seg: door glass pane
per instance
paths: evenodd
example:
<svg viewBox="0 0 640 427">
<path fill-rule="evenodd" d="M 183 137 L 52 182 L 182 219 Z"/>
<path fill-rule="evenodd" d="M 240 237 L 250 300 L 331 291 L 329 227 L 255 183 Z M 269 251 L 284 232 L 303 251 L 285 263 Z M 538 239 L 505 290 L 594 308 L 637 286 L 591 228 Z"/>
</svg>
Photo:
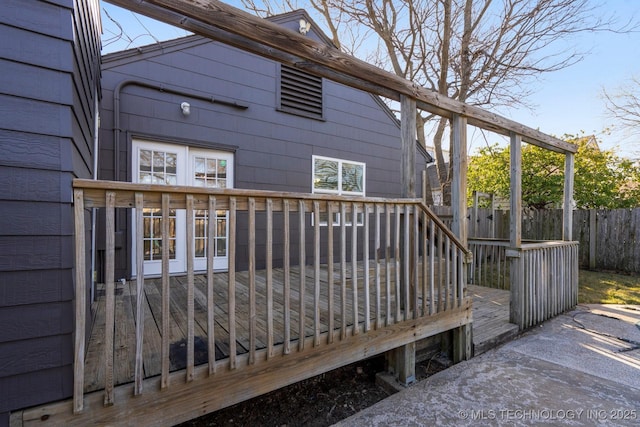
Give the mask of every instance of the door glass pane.
<svg viewBox="0 0 640 427">
<path fill-rule="evenodd" d="M 216 243 L 216 256 L 223 257 L 227 256 L 227 237 L 226 233 L 227 229 L 227 218 L 226 220 L 227 213 L 226 211 L 222 211 L 218 210 L 220 211 L 216 211 L 216 223 L 217 225 L 216 230 L 217 234 Z"/>
<path fill-rule="evenodd" d="M 151 162 L 152 152 L 149 150 L 140 150 L 139 170 L 142 171 L 150 172 L 151 170 Z"/>
<path fill-rule="evenodd" d="M 196 210 L 194 213 L 194 220 L 195 232 L 194 236 L 195 240 L 195 257 L 206 257 L 207 245 L 207 231 L 208 215 L 208 211 L 204 210 Z"/>
<path fill-rule="evenodd" d="M 160 209 L 155 209 L 145 208 L 143 211 L 143 237 L 144 259 L 148 261 L 155 260 L 160 260 L 162 257 L 162 217 Z M 176 210 L 170 210 L 169 217 L 170 224 L 168 237 L 169 241 L 170 259 L 175 259 L 175 228 Z"/>
<path fill-rule="evenodd" d="M 218 181 L 218 188 L 227 188 L 227 161 L 223 159 L 218 161 L 217 177 Z"/>
</svg>

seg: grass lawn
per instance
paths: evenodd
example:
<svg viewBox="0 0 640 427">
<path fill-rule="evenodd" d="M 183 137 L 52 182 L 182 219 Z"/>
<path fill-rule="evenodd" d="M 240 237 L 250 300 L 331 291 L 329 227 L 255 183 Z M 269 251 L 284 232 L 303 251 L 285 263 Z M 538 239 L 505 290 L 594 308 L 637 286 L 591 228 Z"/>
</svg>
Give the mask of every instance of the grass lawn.
<svg viewBox="0 0 640 427">
<path fill-rule="evenodd" d="M 596 303 L 609 304 L 635 304 L 640 305 L 640 276 L 636 275 L 635 276 L 583 270 L 579 270 L 579 291 L 578 302 L 584 304 Z"/>
</svg>

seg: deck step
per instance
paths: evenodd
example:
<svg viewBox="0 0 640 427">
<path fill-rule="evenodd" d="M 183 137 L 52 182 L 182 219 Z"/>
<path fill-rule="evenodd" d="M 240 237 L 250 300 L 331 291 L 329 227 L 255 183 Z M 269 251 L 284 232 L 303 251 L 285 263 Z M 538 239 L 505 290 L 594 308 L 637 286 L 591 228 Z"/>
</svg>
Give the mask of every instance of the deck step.
<svg viewBox="0 0 640 427">
<path fill-rule="evenodd" d="M 477 356 L 489 350 L 513 339 L 519 335 L 519 329 L 517 325 L 504 322 L 489 329 L 479 330 L 476 335 L 476 330 L 474 327 L 474 335 L 473 339 L 474 349 L 473 356 Z"/>
</svg>

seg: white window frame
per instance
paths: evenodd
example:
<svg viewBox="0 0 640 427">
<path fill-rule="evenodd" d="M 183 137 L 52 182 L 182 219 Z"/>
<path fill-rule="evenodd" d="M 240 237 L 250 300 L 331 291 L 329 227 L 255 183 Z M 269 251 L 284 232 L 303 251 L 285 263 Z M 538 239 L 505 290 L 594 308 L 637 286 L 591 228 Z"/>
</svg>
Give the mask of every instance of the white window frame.
<svg viewBox="0 0 640 427">
<path fill-rule="evenodd" d="M 351 195 L 366 197 L 366 163 L 362 162 L 323 156 L 313 155 L 312 158 L 312 193 L 317 194 Z M 338 181 L 337 190 L 325 189 L 317 189 L 315 186 L 315 170 L 316 160 L 325 160 L 339 163 L 337 171 L 338 177 Z M 362 166 L 363 173 L 362 180 L 362 191 L 351 191 L 343 190 L 342 185 L 342 168 L 345 163 L 355 165 Z M 337 226 L 341 225 L 341 212 L 336 212 L 334 218 L 333 225 Z M 363 226 L 364 222 L 363 213 L 357 213 L 358 218 L 356 224 L 358 226 Z M 320 221 L 319 226 L 328 226 L 327 221 Z M 347 226 L 351 226 L 353 222 L 349 221 L 344 223 Z M 314 220 L 312 214 L 312 225 Z"/>
</svg>

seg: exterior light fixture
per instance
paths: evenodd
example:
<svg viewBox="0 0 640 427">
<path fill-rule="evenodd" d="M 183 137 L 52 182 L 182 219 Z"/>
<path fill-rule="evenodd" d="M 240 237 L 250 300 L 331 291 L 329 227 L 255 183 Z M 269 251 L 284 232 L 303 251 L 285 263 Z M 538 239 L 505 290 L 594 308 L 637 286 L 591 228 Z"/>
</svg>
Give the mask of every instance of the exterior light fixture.
<svg viewBox="0 0 640 427">
<path fill-rule="evenodd" d="M 190 113 L 190 104 L 187 102 L 182 102 L 180 105 L 180 107 L 184 116 L 188 116 Z"/>
</svg>

